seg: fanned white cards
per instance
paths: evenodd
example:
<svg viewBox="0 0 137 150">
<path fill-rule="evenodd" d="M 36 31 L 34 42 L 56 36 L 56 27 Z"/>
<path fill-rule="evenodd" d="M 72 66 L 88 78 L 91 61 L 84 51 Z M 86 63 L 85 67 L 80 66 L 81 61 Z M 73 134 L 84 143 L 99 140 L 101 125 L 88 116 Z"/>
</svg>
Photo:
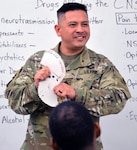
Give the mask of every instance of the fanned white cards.
<svg viewBox="0 0 137 150">
<path fill-rule="evenodd" d="M 45 66 L 48 66 L 51 72 L 50 78 L 49 76 L 46 80 L 42 81 L 40 81 L 38 89 L 38 92 L 39 96 L 43 102 L 50 106 L 54 107 L 58 104 L 57 97 L 53 90 L 53 88 L 61 82 L 64 77 L 66 72 L 64 63 L 62 59 L 59 54 L 52 50 L 45 50 L 45 52 L 41 61 L 41 64 Z"/>
</svg>

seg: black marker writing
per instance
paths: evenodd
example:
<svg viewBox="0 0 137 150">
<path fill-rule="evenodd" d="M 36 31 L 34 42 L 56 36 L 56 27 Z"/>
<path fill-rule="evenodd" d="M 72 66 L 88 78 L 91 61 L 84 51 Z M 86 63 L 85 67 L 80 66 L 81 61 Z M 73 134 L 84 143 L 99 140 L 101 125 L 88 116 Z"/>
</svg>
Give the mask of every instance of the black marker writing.
<svg viewBox="0 0 137 150">
<path fill-rule="evenodd" d="M 136 80 L 133 82 L 130 78 L 129 80 L 128 78 L 127 83 L 128 86 L 133 88 L 134 90 L 136 86 L 137 88 L 137 80 Z"/>
<path fill-rule="evenodd" d="M 126 58 L 130 58 L 128 59 L 135 60 L 133 59 L 137 58 L 137 50 L 134 54 L 134 52 L 127 52 L 126 54 Z"/>
<path fill-rule="evenodd" d="M 119 0 L 114 0 L 114 8 L 119 9 L 125 9 L 123 8 L 128 9 L 132 9 L 136 10 L 137 8 L 137 1 L 135 0 L 127 0 L 123 1 Z"/>
<path fill-rule="evenodd" d="M 129 73 L 133 72 L 137 72 L 137 64 L 134 65 L 130 64 L 128 65 L 127 65 Z"/>
<path fill-rule="evenodd" d="M 125 116 L 131 120 L 131 121 L 135 120 L 137 123 L 137 114 L 135 114 L 135 112 L 131 110 L 127 116 Z"/>
<path fill-rule="evenodd" d="M 21 123 L 25 123 L 25 117 L 24 116 L 20 117 L 15 116 L 11 118 L 8 116 L 3 116 L 1 122 L 3 124 L 10 124 Z"/>
</svg>

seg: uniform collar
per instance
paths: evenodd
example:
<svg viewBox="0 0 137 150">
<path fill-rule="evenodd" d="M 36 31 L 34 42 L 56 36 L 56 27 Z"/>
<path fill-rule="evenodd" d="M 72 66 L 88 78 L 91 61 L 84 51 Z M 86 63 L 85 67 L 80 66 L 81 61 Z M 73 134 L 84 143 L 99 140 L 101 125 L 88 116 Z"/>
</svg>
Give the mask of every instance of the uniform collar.
<svg viewBox="0 0 137 150">
<path fill-rule="evenodd" d="M 74 69 L 81 67 L 83 67 L 91 65 L 91 61 L 89 53 L 90 50 L 85 46 L 84 50 L 82 52 L 79 57 L 79 63 L 74 64 L 70 65 L 72 64 L 68 65 L 67 70 L 69 70 L 69 68 Z M 61 43 L 61 41 L 58 45 L 57 44 L 55 48 L 53 48 L 54 52 L 55 50 L 58 54 L 59 52 L 60 47 L 59 49 Z"/>
</svg>

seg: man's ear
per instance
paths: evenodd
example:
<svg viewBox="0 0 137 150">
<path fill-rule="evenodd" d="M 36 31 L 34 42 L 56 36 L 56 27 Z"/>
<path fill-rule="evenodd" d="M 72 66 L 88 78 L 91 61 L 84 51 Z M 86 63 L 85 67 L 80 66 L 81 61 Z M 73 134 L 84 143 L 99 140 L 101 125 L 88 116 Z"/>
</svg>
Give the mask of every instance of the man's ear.
<svg viewBox="0 0 137 150">
<path fill-rule="evenodd" d="M 59 36 L 60 38 L 61 34 L 60 31 L 60 27 L 57 23 L 54 27 L 55 30 L 58 37 Z"/>
<path fill-rule="evenodd" d="M 94 126 L 96 137 L 97 139 L 99 137 L 101 133 L 101 129 L 99 124 L 100 123 L 96 122 L 95 121 Z"/>
<path fill-rule="evenodd" d="M 54 150 L 59 150 L 59 148 L 54 139 L 52 138 L 50 138 L 50 144 Z"/>
</svg>

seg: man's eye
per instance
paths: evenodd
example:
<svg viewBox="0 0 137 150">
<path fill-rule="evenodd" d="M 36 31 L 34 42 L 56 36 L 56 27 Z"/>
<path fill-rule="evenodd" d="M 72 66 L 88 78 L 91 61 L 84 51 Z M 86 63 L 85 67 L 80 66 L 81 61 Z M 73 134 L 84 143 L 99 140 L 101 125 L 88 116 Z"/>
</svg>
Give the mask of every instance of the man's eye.
<svg viewBox="0 0 137 150">
<path fill-rule="evenodd" d="M 89 26 L 89 24 L 87 23 L 83 23 L 82 26 Z"/>
<path fill-rule="evenodd" d="M 70 27 L 73 27 L 77 24 L 72 23 L 74 24 L 69 24 Z"/>
</svg>

